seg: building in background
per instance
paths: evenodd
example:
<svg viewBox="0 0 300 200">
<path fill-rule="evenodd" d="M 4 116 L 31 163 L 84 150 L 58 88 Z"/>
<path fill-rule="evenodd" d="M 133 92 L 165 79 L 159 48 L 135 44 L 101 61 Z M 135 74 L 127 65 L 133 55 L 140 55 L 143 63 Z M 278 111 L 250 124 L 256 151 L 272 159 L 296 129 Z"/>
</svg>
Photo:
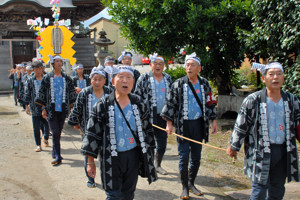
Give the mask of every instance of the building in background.
<svg viewBox="0 0 300 200">
<path fill-rule="evenodd" d="M 90 29 L 92 29 L 96 28 L 97 32 L 96 38 L 100 38 L 99 37 L 98 33 L 103 29 L 106 33 L 108 38 L 112 41 L 114 41 L 116 42 L 112 45 L 108 46 L 108 51 L 111 55 L 113 57 L 116 59 L 120 56 L 122 51 L 124 51 L 124 48 L 129 44 L 128 40 L 120 35 L 120 25 L 110 20 L 103 17 L 101 17 L 101 18 L 97 20 L 89 25 Z"/>
<path fill-rule="evenodd" d="M 26 61 L 30 61 L 37 56 L 38 41 L 36 40 L 36 36 L 33 30 L 27 24 L 27 20 L 36 17 L 41 17 L 42 19 L 49 18 L 50 20 L 49 25 L 53 25 L 53 21 L 50 0 L 0 0 L 0 90 L 9 90 L 11 86 L 7 78 L 10 69 L 16 64 Z M 88 19 L 95 15 L 104 9 L 104 7 L 99 0 L 62 0 L 59 5 L 61 10 L 60 19 L 71 19 L 72 26 L 77 26 L 80 22 Z M 81 41 L 84 40 L 91 42 L 85 38 L 77 40 L 75 48 L 80 49 L 86 48 L 81 45 L 88 42 Z M 92 47 L 82 51 L 87 52 L 95 49 Z M 75 54 L 75 56 L 80 57 L 80 55 Z M 82 59 L 82 63 L 87 61 Z M 87 56 L 81 56 L 85 58 Z"/>
</svg>

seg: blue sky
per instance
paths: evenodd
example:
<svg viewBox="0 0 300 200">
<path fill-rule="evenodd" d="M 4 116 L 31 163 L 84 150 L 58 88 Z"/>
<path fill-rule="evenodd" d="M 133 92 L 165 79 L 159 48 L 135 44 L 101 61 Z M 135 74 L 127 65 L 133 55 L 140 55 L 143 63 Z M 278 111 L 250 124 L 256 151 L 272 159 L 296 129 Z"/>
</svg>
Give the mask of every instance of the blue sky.
<svg viewBox="0 0 300 200">
<path fill-rule="evenodd" d="M 105 9 L 101 11 L 101 12 L 87 20 L 83 22 L 85 27 L 88 27 L 89 25 L 102 17 L 109 19 L 111 19 L 111 16 L 108 14 L 107 9 L 106 7 Z"/>
</svg>

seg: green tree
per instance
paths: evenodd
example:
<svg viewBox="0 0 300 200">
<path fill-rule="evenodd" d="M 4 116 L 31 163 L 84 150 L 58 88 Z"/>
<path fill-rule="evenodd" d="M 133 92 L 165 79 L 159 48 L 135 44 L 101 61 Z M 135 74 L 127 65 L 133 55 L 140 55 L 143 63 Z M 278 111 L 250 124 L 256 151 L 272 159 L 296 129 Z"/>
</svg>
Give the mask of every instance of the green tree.
<svg viewBox="0 0 300 200">
<path fill-rule="evenodd" d="M 175 56 L 181 48 L 186 48 L 188 53 L 196 52 L 201 59 L 203 68 L 202 75 L 216 82 L 219 94 L 228 94 L 230 90 L 229 82 L 234 68 L 239 67 L 241 62 L 244 58 L 243 40 L 238 40 L 239 29 L 248 30 L 251 23 L 250 0 L 214 0 L 210 1 L 202 0 L 146 0 L 142 1 L 138 0 L 104 0 L 102 1 L 109 9 L 109 14 L 113 17 L 112 20 L 120 24 L 122 33 L 130 42 L 131 48 L 146 55 L 155 52 L 169 59 Z"/>
<path fill-rule="evenodd" d="M 244 39 L 247 49 L 247 55 L 254 57 L 256 56 L 265 59 L 270 59 L 277 60 L 281 62 L 289 61 L 289 64 L 293 64 L 295 61 L 295 56 L 297 56 L 299 51 L 300 39 L 300 5 L 299 0 L 280 1 L 266 0 L 253 0 L 252 6 L 253 14 L 253 24 L 252 22 L 253 29 L 250 31 L 245 31 Z"/>
<path fill-rule="evenodd" d="M 266 0 L 253 0 L 252 9 L 254 13 L 252 26 L 254 28 L 250 31 L 244 31 L 241 37 L 246 45 L 246 53 L 251 58 L 262 58 L 266 60 L 271 60 L 278 61 L 284 65 L 286 74 L 285 89 L 292 92 L 300 97 L 299 87 L 300 78 L 299 74 L 300 62 L 298 57 L 300 42 L 300 4 L 299 0 L 280 1 Z"/>
</svg>

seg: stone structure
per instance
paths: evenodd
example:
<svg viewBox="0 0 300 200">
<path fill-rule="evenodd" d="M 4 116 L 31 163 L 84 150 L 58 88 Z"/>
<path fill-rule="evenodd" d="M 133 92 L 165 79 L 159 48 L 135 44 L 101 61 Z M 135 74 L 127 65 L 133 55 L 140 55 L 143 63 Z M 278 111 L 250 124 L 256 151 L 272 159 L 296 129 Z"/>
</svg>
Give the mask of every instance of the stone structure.
<svg viewBox="0 0 300 200">
<path fill-rule="evenodd" d="M 102 29 L 99 33 L 100 37 L 94 40 L 93 44 L 96 45 L 97 51 L 95 54 L 95 56 L 102 65 L 104 65 L 104 59 L 105 57 L 110 55 L 108 51 L 108 47 L 109 45 L 113 45 L 115 42 L 115 41 L 113 42 L 105 36 L 107 35 L 105 31 Z"/>
<path fill-rule="evenodd" d="M 121 36 L 120 24 L 119 26 L 119 24 L 112 21 L 103 17 L 90 24 L 89 27 L 92 29 L 97 28 L 95 29 L 100 30 L 104 29 L 107 34 L 112 41 L 114 41 L 116 42 L 112 45 L 108 46 L 108 51 L 111 55 L 113 57 L 117 59 L 121 54 L 121 52 L 125 50 L 123 49 L 129 45 L 129 41 L 125 38 Z M 93 33 L 92 36 L 93 38 Z"/>
<path fill-rule="evenodd" d="M 242 96 L 226 95 L 219 95 L 218 98 L 218 103 L 217 110 L 218 118 L 222 118 L 225 113 L 228 112 L 236 112 L 236 114 L 239 112 L 241 105 L 245 97 L 246 96 Z"/>
</svg>

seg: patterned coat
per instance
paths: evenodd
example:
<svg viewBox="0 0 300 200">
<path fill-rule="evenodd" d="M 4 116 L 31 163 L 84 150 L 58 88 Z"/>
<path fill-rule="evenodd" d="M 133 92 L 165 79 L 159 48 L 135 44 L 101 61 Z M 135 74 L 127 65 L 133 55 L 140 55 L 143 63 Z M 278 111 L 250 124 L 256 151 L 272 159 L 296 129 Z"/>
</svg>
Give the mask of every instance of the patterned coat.
<svg viewBox="0 0 300 200">
<path fill-rule="evenodd" d="M 172 84 L 170 92 L 168 94 L 166 104 L 163 108 L 162 113 L 161 111 L 161 116 L 167 118 L 165 119 L 171 120 L 175 128 L 176 133 L 184 136 L 183 125 L 184 120 L 188 120 L 188 75 L 177 80 Z M 214 105 L 208 105 L 208 96 L 211 95 L 211 88 L 208 81 L 205 78 L 198 76 L 198 80 L 199 80 L 202 97 L 204 125 L 204 138 L 205 142 L 208 142 L 209 132 L 209 120 L 213 120 L 217 118 L 216 110 Z M 182 138 L 178 140 L 183 140 Z"/>
<path fill-rule="evenodd" d="M 25 89 L 24 103 L 25 105 L 29 105 L 31 114 L 33 116 L 41 116 L 41 112 L 42 112 L 41 108 L 42 107 L 34 102 L 34 101 L 37 96 L 38 96 L 39 92 L 38 87 L 37 89 L 36 76 L 34 75 L 28 79 L 27 82 Z"/>
<path fill-rule="evenodd" d="M 113 91 L 110 95 L 100 99 L 94 107 L 91 116 L 88 121 L 87 132 L 83 139 L 81 151 L 84 155 L 88 155 L 97 158 L 99 153 L 100 159 L 100 164 L 102 184 L 105 190 L 115 190 L 118 184 L 118 178 L 115 173 L 115 168 L 118 168 L 119 160 L 116 143 L 115 129 L 114 102 L 115 95 Z M 139 175 L 143 177 L 147 177 L 149 184 L 157 179 L 156 172 L 153 163 L 153 159 L 149 143 L 154 142 L 153 135 L 153 130 L 151 125 L 149 122 L 150 113 L 145 104 L 143 104 L 141 99 L 138 95 L 130 94 L 129 95 L 137 127 L 137 133 L 136 138 L 138 138 L 137 142 L 140 155 L 139 158 L 140 163 L 139 166 Z"/>
<path fill-rule="evenodd" d="M 85 74 L 83 74 L 83 78 L 85 81 L 85 87 L 87 87 L 91 85 L 89 76 Z M 79 87 L 79 82 L 78 84 L 79 78 L 77 74 L 76 76 L 72 77 L 74 87 Z"/>
<path fill-rule="evenodd" d="M 80 124 L 82 132 L 85 133 L 86 131 L 87 124 L 88 120 L 93 108 L 92 104 L 93 94 L 93 87 L 91 86 L 87 86 L 89 87 L 84 88 L 78 95 L 75 103 L 68 120 L 68 124 L 72 126 L 76 126 L 74 125 Z M 105 86 L 103 87 L 104 93 L 105 97 L 106 96 L 111 93 L 111 89 Z"/>
<path fill-rule="evenodd" d="M 27 79 L 31 76 L 29 75 L 25 72 L 26 73 L 22 73 L 20 74 L 19 85 L 19 100 L 18 98 L 19 103 L 24 104 L 26 103 L 24 102 L 25 96 L 25 92 Z"/>
<path fill-rule="evenodd" d="M 134 69 L 134 78 L 135 80 L 132 91 L 131 91 L 133 94 L 136 86 L 137 81 L 139 78 L 141 74 L 140 73 L 138 70 Z"/>
<path fill-rule="evenodd" d="M 53 80 L 54 76 L 54 72 L 53 71 L 50 73 L 45 75 L 42 80 L 39 92 L 39 95 L 35 100 L 36 103 L 46 107 L 47 113 L 47 120 L 53 120 L 53 114 L 55 111 L 55 106 L 54 85 Z M 70 104 L 73 104 L 76 100 L 77 95 L 76 94 L 71 77 L 62 72 L 63 84 L 63 96 L 62 107 L 62 111 L 65 115 L 66 119 L 68 117 Z"/>
<path fill-rule="evenodd" d="M 245 153 L 244 172 L 252 182 L 258 183 L 266 185 L 268 178 L 271 158 L 270 145 L 270 140 L 268 131 L 267 116 L 266 89 L 254 93 L 245 98 L 242 104 L 235 124 L 230 143 L 233 150 L 239 151 L 244 142 Z M 295 181 L 299 181 L 298 163 L 298 159 L 295 135 L 296 128 L 300 123 L 300 112 L 299 101 L 297 97 L 287 92 L 281 91 L 285 111 L 286 143 L 287 151 L 288 181 L 294 180 Z"/>
<path fill-rule="evenodd" d="M 141 75 L 137 81 L 135 91 L 136 94 L 142 97 L 148 105 L 150 109 L 150 113 L 151 117 L 150 118 L 150 122 L 156 124 L 157 104 L 156 92 L 155 87 L 155 80 L 152 71 L 151 71 Z M 163 78 L 166 85 L 166 97 L 169 92 L 172 82 L 172 81 L 171 77 L 167 74 L 163 72 Z"/>
<path fill-rule="evenodd" d="M 13 80 L 12 85 L 12 89 L 16 88 L 15 87 L 15 81 L 17 81 L 18 83 L 17 89 L 19 86 L 19 79 L 17 78 L 15 80 L 15 75 L 16 77 L 19 75 L 15 72 L 11 74 L 11 76 L 10 74 L 8 78 Z"/>
</svg>

